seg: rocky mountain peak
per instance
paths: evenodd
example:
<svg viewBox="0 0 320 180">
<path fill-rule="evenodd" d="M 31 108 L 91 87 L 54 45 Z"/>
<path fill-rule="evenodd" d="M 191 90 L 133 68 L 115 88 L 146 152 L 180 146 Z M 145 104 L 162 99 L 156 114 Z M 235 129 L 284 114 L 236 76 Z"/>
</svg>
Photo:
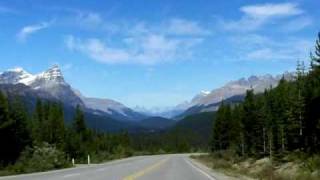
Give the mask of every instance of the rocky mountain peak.
<svg viewBox="0 0 320 180">
<path fill-rule="evenodd" d="M 10 69 L 2 73 L 0 73 L 0 84 L 16 84 L 21 83 L 25 84 L 34 79 L 34 76 L 26 71 L 22 68 L 18 67 L 19 68 Z"/>
<path fill-rule="evenodd" d="M 50 68 L 44 72 L 39 75 L 38 78 L 43 79 L 47 81 L 53 81 L 59 83 L 64 83 L 64 78 L 62 73 L 58 65 L 54 65 L 54 66 Z"/>
</svg>

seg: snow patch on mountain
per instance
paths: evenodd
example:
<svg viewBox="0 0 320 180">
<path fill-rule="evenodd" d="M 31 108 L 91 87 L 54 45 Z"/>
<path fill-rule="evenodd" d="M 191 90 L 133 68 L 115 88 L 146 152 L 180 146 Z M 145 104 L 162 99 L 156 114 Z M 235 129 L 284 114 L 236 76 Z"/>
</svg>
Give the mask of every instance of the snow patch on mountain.
<svg viewBox="0 0 320 180">
<path fill-rule="evenodd" d="M 82 95 L 81 92 L 73 88 L 67 83 L 65 81 L 62 73 L 58 65 L 54 65 L 54 66 L 43 72 L 34 75 L 26 71 L 22 68 L 18 68 L 10 69 L 0 74 L 0 84 L 23 84 L 29 87 L 33 90 L 46 92 L 52 96 L 65 104 L 75 106 L 79 105 L 88 109 L 95 110 L 97 114 L 108 114 L 115 119 L 124 120 L 138 120 L 145 117 L 145 116 L 134 111 L 122 104 L 118 102 L 109 99 L 89 98 Z"/>
</svg>

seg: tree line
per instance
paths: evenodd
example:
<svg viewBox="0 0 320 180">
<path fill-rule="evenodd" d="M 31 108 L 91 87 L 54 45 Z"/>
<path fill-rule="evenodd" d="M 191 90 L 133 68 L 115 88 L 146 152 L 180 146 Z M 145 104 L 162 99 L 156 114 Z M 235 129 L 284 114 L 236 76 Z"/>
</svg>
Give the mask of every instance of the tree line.
<svg viewBox="0 0 320 180">
<path fill-rule="evenodd" d="M 37 148 L 42 152 L 47 152 L 48 147 L 54 150 L 62 153 L 62 159 L 66 159 L 68 163 L 71 163 L 71 158 L 75 158 L 78 163 L 84 160 L 89 154 L 98 161 L 106 160 L 112 158 L 122 157 L 130 155 L 130 141 L 128 133 L 124 131 L 116 134 L 111 134 L 94 131 L 87 127 L 84 113 L 79 105 L 75 109 L 73 120 L 70 124 L 65 123 L 65 119 L 63 107 L 62 103 L 41 100 L 37 100 L 36 104 L 33 110 L 29 111 L 21 99 L 17 97 L 10 99 L 2 92 L 0 92 L 0 141 L 1 145 L 0 152 L 0 167 L 4 167 L 15 164 L 22 159 L 29 158 L 34 154 Z M 23 154 L 28 157 L 20 157 Z M 44 153 L 42 158 L 46 158 Z M 26 150 L 29 154 L 24 153 Z"/>
<path fill-rule="evenodd" d="M 280 81 L 277 87 L 266 89 L 264 93 L 254 94 L 254 90 L 248 90 L 244 102 L 234 105 L 223 103 L 217 112 L 213 125 L 213 131 L 210 146 L 212 151 L 229 150 L 233 150 L 240 155 L 247 156 L 280 156 L 286 153 L 299 150 L 308 153 L 319 153 L 320 149 L 320 54 L 320 32 L 316 41 L 315 52 L 310 54 L 310 67 L 306 68 L 303 61 L 298 61 L 294 80 L 286 80 L 284 76 Z"/>
<path fill-rule="evenodd" d="M 114 133 L 102 132 L 89 128 L 86 122 L 91 120 L 86 118 L 85 113 L 79 105 L 75 108 L 70 121 L 69 113 L 66 117 L 64 107 L 62 103 L 38 99 L 32 107 L 21 97 L 15 97 L 8 92 L 0 92 L 0 141 L 1 145 L 0 152 L 0 175 L 2 174 L 1 169 L 10 169 L 10 174 L 39 171 L 66 167 L 71 165 L 71 159 L 74 158 L 77 163 L 86 163 L 87 155 L 90 155 L 93 162 L 100 162 L 113 159 L 131 156 L 131 155 L 169 153 L 175 153 L 188 152 L 207 148 L 202 141 L 197 139 L 198 135 L 191 131 L 193 127 L 173 128 L 159 132 L 137 132 L 133 134 L 129 134 L 126 130 Z M 38 161 L 44 161 L 40 163 L 35 163 Z"/>
</svg>

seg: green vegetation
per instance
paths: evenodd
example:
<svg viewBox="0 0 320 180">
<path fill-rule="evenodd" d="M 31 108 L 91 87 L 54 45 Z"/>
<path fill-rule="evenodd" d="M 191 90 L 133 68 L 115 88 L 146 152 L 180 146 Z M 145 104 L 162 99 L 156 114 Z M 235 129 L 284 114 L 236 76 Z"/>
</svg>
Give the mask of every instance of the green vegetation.
<svg viewBox="0 0 320 180">
<path fill-rule="evenodd" d="M 175 153 L 201 151 L 206 151 L 208 148 L 208 137 L 210 133 L 211 120 L 215 113 L 203 113 L 187 117 L 168 129 L 148 132 L 142 132 L 129 134 L 127 131 L 123 131 L 114 133 L 100 132 L 88 128 L 87 124 L 91 119 L 85 120 L 85 114 L 80 106 L 76 107 L 70 119 L 65 119 L 64 109 L 63 104 L 56 102 L 51 102 L 38 99 L 33 108 L 25 104 L 22 98 L 14 97 L 10 94 L 5 94 L 0 91 L 0 142 L 4 145 L 0 149 L 0 175 L 7 175 L 21 173 L 25 173 L 70 167 L 74 157 L 76 164 L 87 162 L 87 155 L 90 155 L 92 163 L 98 163 L 114 159 L 122 158 L 134 155 L 152 154 Z"/>
<path fill-rule="evenodd" d="M 130 135 L 131 139 L 131 143 L 134 150 L 138 152 L 143 152 L 146 154 L 176 153 L 193 152 L 208 152 L 209 139 L 210 133 L 211 135 L 212 120 L 214 117 L 215 112 L 207 112 L 188 116 L 183 119 L 179 121 L 171 128 L 165 131 L 159 132 L 152 132 L 133 134 Z"/>
<path fill-rule="evenodd" d="M 111 134 L 96 132 L 87 128 L 84 117 L 84 114 L 79 106 L 76 108 L 73 122 L 69 125 L 65 124 L 63 105 L 59 103 L 38 100 L 34 109 L 32 112 L 28 112 L 18 97 L 12 100 L 7 99 L 7 96 L 0 92 L 0 141 L 2 145 L 0 149 L 0 166 L 1 167 L 0 175 L 4 175 L 48 170 L 62 168 L 71 166 L 71 159 L 74 158 L 77 163 L 85 163 L 87 155 L 91 155 L 91 162 L 95 163 L 117 158 L 127 157 L 133 153 L 130 147 L 130 141 L 128 133 L 124 132 L 116 134 Z"/>
<path fill-rule="evenodd" d="M 319 167 L 320 161 L 319 157 L 320 149 L 320 113 L 319 109 L 320 105 L 320 34 L 316 43 L 315 53 L 311 53 L 310 71 L 306 70 L 303 62 L 298 62 L 295 80 L 291 81 L 286 81 L 284 77 L 277 87 L 268 89 L 262 94 L 254 94 L 253 90 L 248 90 L 244 102 L 234 106 L 226 104 L 222 104 L 218 111 L 214 122 L 211 146 L 213 154 L 210 158 L 215 159 L 214 167 L 220 167 L 228 169 L 234 169 L 234 164 L 238 164 L 251 158 L 254 158 L 248 163 L 252 165 L 259 159 L 268 157 L 267 163 L 262 163 L 264 166 L 261 171 L 249 174 L 255 177 L 269 179 L 276 176 L 276 169 L 283 163 L 287 163 L 291 162 L 297 164 L 297 168 L 303 172 L 297 172 L 300 178 L 320 179 Z M 225 155 L 220 155 L 220 161 L 217 155 L 222 153 L 232 152 L 231 159 L 225 157 Z M 294 179 L 299 179 L 298 176 L 294 176 Z M 304 154 L 297 157 L 296 154 Z M 242 167 L 240 170 L 247 169 Z"/>
</svg>

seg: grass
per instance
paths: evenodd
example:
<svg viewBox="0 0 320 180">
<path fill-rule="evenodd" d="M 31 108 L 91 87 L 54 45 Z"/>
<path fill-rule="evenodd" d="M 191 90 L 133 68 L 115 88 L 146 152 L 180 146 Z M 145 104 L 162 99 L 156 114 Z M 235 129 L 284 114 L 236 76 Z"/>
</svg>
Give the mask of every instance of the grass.
<svg viewBox="0 0 320 180">
<path fill-rule="evenodd" d="M 268 158 L 257 159 L 240 157 L 231 151 L 219 151 L 221 152 L 216 152 L 209 155 L 192 156 L 192 158 L 196 159 L 211 168 L 222 172 L 226 174 L 238 177 L 242 177 L 246 176 L 254 179 L 279 180 L 320 180 L 320 155 L 309 155 L 304 153 L 298 152 L 291 153 L 283 157 L 271 160 Z"/>
</svg>

